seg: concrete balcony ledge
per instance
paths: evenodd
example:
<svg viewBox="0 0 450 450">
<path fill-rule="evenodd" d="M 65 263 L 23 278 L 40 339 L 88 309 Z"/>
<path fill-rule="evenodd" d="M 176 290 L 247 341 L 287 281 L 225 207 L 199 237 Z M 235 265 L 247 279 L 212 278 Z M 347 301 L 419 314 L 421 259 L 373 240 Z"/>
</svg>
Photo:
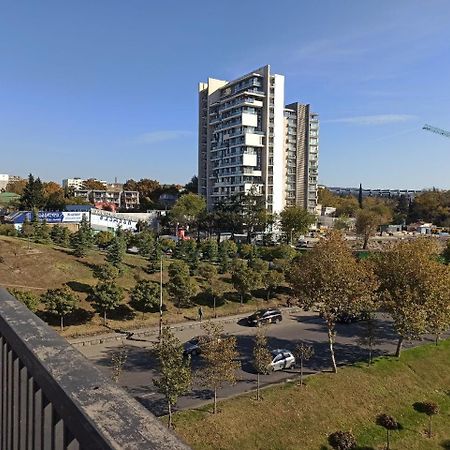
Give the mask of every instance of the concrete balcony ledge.
<svg viewBox="0 0 450 450">
<path fill-rule="evenodd" d="M 176 450 L 190 448 L 167 429 L 148 411 L 124 391 L 107 378 L 71 345 L 5 290 L 0 287 L 0 448 L 5 449 L 80 450 L 127 449 L 151 449 Z"/>
</svg>

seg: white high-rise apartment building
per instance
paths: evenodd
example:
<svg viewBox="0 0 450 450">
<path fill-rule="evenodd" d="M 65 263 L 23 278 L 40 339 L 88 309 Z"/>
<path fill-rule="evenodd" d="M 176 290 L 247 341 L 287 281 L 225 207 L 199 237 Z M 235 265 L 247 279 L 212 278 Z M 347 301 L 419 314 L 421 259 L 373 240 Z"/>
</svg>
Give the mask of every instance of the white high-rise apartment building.
<svg viewBox="0 0 450 450">
<path fill-rule="evenodd" d="M 207 199 L 208 208 L 212 209 L 216 203 L 234 195 L 247 193 L 251 190 L 264 196 L 267 209 L 275 213 L 281 212 L 286 205 L 298 205 L 314 212 L 317 200 L 318 154 L 318 139 L 319 127 L 317 114 L 311 113 L 309 105 L 295 103 L 285 106 L 284 99 L 284 76 L 270 73 L 270 66 L 265 66 L 233 81 L 225 81 L 209 78 L 207 83 L 199 83 L 199 144 L 198 165 L 199 193 Z"/>
</svg>

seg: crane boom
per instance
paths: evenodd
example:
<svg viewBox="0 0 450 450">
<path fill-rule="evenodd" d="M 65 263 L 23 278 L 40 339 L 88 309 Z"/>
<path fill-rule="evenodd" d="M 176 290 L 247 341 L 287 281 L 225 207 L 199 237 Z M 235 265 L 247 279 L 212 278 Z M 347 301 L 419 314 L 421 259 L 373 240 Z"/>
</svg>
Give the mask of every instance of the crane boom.
<svg viewBox="0 0 450 450">
<path fill-rule="evenodd" d="M 432 125 L 425 124 L 422 129 L 438 134 L 446 137 L 450 138 L 450 132 L 436 127 L 430 126 Z"/>
</svg>

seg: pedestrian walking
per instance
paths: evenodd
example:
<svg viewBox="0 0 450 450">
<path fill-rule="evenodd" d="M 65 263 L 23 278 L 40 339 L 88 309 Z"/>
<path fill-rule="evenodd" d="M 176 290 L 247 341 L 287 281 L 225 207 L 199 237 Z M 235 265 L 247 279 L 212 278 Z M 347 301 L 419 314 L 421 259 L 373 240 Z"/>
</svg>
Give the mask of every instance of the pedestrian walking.
<svg viewBox="0 0 450 450">
<path fill-rule="evenodd" d="M 201 305 L 198 310 L 199 320 L 201 323 L 202 321 L 203 315 L 203 311 Z"/>
</svg>

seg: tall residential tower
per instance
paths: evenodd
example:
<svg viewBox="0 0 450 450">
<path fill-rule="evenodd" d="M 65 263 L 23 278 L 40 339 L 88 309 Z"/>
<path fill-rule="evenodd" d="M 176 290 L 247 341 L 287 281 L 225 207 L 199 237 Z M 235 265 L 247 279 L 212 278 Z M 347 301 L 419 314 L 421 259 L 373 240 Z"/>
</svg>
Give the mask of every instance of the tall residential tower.
<svg viewBox="0 0 450 450">
<path fill-rule="evenodd" d="M 310 105 L 295 103 L 285 106 L 284 99 L 284 76 L 270 73 L 270 66 L 265 66 L 230 82 L 209 78 L 207 83 L 199 83 L 199 145 L 198 164 L 199 194 L 204 196 L 210 209 L 219 201 L 237 194 L 243 194 L 252 190 L 264 196 L 267 209 L 275 213 L 281 212 L 286 205 L 297 205 L 313 211 L 317 203 L 318 149 L 318 116 L 310 111 Z"/>
</svg>

